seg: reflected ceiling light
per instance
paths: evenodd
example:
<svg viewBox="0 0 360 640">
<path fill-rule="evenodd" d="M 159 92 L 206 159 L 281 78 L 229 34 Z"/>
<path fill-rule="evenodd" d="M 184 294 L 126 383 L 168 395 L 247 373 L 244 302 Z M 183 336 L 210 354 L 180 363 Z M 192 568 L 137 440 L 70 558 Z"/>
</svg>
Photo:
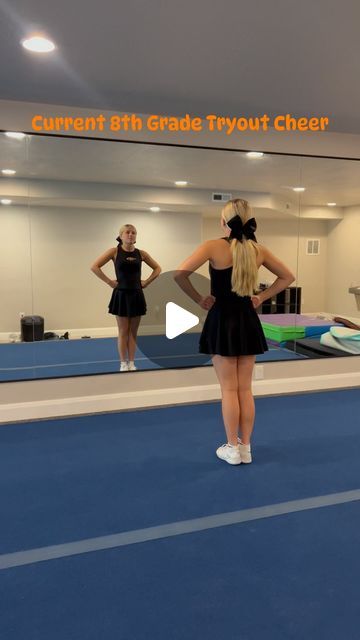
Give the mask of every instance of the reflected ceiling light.
<svg viewBox="0 0 360 640">
<path fill-rule="evenodd" d="M 0 201 L 2 205 L 10 205 L 12 202 L 12 200 L 8 199 L 1 199 Z"/>
<path fill-rule="evenodd" d="M 16 173 L 16 171 L 11 169 L 2 169 L 1 172 L 5 175 L 15 175 Z"/>
<path fill-rule="evenodd" d="M 327 206 L 336 206 L 336 203 L 334 202 L 329 202 L 328 201 Z"/>
<path fill-rule="evenodd" d="M 305 188 L 303 187 L 297 187 L 293 188 L 293 191 L 298 192 L 304 192 L 305 190 Z"/>
<path fill-rule="evenodd" d="M 175 181 L 175 185 L 178 186 L 185 186 L 189 183 L 186 181 Z"/>
<path fill-rule="evenodd" d="M 150 207 L 150 211 L 154 212 L 158 212 L 160 211 L 160 207 L 154 206 L 152 207 Z"/>
<path fill-rule="evenodd" d="M 21 132 L 5 132 L 5 134 L 6 136 L 14 139 L 18 139 L 20 140 L 24 138 L 26 134 Z"/>
<path fill-rule="evenodd" d="M 39 53 L 47 53 L 53 51 L 55 48 L 55 44 L 48 39 L 42 36 L 32 36 L 32 37 L 22 40 L 21 43 L 24 48 L 32 52 Z"/>
<path fill-rule="evenodd" d="M 264 153 L 262 152 L 247 152 L 247 157 L 255 159 L 260 158 L 264 156 Z"/>
</svg>

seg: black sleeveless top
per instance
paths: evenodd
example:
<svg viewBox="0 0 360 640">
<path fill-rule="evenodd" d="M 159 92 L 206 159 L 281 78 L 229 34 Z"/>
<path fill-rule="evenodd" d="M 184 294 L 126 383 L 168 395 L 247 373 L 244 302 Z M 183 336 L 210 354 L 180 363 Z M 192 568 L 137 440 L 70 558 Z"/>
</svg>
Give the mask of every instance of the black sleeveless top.
<svg viewBox="0 0 360 640">
<path fill-rule="evenodd" d="M 141 284 L 141 267 L 142 259 L 140 251 L 137 248 L 130 252 L 124 250 L 119 243 L 115 263 L 116 278 L 118 282 L 118 289 L 134 290 L 135 289 L 142 289 Z"/>
<path fill-rule="evenodd" d="M 232 266 L 225 268 L 217 269 L 211 266 L 209 262 L 209 270 L 211 285 L 211 293 L 214 297 L 218 299 L 239 300 L 239 299 L 250 298 L 250 296 L 240 296 L 231 290 L 232 288 L 231 282 L 232 274 Z M 228 242 L 232 242 L 226 237 L 222 238 Z"/>
</svg>

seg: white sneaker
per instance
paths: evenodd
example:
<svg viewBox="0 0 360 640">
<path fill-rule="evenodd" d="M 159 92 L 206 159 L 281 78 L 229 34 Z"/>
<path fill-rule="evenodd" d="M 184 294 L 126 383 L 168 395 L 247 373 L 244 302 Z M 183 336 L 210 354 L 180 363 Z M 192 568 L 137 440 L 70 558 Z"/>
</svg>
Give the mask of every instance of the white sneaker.
<svg viewBox="0 0 360 640">
<path fill-rule="evenodd" d="M 120 372 L 128 371 L 129 369 L 128 367 L 128 363 L 126 361 L 122 361 L 124 362 L 121 362 L 120 367 Z"/>
<path fill-rule="evenodd" d="M 230 445 L 226 443 L 220 447 L 216 451 L 216 455 L 221 459 L 229 463 L 229 464 L 236 465 L 241 464 L 242 461 L 240 453 L 240 445 L 234 446 Z"/>
<path fill-rule="evenodd" d="M 133 371 L 137 370 L 137 368 L 134 363 L 135 362 L 131 361 L 128 364 L 128 369 L 129 371 Z"/>
<path fill-rule="evenodd" d="M 238 438 L 238 445 L 240 450 L 240 454 L 242 463 L 248 464 L 252 462 L 251 448 L 250 444 L 246 445 L 242 443 L 240 438 Z"/>
</svg>

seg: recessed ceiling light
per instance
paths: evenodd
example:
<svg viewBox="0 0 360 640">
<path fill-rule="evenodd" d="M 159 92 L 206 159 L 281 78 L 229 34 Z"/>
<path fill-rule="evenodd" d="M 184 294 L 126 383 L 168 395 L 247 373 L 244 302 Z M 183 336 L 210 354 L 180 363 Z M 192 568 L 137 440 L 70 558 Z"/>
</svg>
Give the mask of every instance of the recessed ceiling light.
<svg viewBox="0 0 360 640">
<path fill-rule="evenodd" d="M 0 201 L 2 205 L 10 205 L 12 202 L 12 200 L 8 199 L 1 199 L 1 201 Z"/>
<path fill-rule="evenodd" d="M 336 206 L 336 203 L 334 202 L 329 202 L 328 201 L 327 206 Z"/>
<path fill-rule="evenodd" d="M 260 158 L 264 156 L 264 153 L 262 152 L 247 152 L 246 156 L 247 155 L 250 159 L 251 158 L 255 159 Z"/>
<path fill-rule="evenodd" d="M 21 132 L 5 132 L 5 135 L 8 137 L 21 140 L 22 139 L 27 135 Z"/>
<path fill-rule="evenodd" d="M 175 185 L 178 186 L 185 186 L 189 183 L 186 181 L 175 181 Z"/>
<path fill-rule="evenodd" d="M 297 187 L 293 188 L 293 191 L 298 192 L 304 192 L 305 190 L 305 188 L 303 187 Z"/>
<path fill-rule="evenodd" d="M 154 212 L 158 212 L 160 211 L 160 207 L 154 206 L 155 207 L 150 207 L 150 211 Z"/>
<path fill-rule="evenodd" d="M 16 171 L 11 169 L 3 169 L 1 170 L 4 175 L 15 175 L 16 173 Z"/>
<path fill-rule="evenodd" d="M 47 53 L 53 51 L 55 48 L 55 44 L 47 38 L 40 36 L 34 36 L 29 38 L 28 38 L 21 41 L 22 46 L 26 49 L 32 52 L 41 53 Z"/>
</svg>

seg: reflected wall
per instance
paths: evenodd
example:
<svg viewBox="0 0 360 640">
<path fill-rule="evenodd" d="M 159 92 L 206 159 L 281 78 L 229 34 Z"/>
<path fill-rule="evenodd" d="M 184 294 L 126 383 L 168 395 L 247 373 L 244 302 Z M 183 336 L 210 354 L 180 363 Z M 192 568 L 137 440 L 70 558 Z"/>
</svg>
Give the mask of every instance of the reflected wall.
<svg viewBox="0 0 360 640">
<path fill-rule="evenodd" d="M 304 190 L 301 195 L 299 234 L 298 283 L 303 286 L 302 308 L 304 313 L 333 323 L 328 332 L 324 332 L 317 340 L 297 341 L 297 352 L 306 354 L 312 346 L 315 357 L 340 357 L 360 354 L 360 263 L 358 246 L 360 235 L 360 199 L 359 162 L 324 158 L 302 158 L 301 179 Z"/>
<path fill-rule="evenodd" d="M 30 211 L 28 207 L 29 187 L 28 177 L 31 172 L 31 161 L 29 155 L 28 137 L 23 134 L 9 132 L 0 135 L 0 298 L 1 302 L 0 333 L 0 380 L 17 380 L 19 375 L 25 379 L 34 377 L 34 362 L 35 346 L 33 341 L 20 345 L 21 335 L 21 319 L 28 314 L 33 314 L 33 291 Z M 32 330 L 30 324 L 30 335 L 24 335 L 32 339 Z M 25 364 L 22 354 L 26 350 Z"/>
</svg>

